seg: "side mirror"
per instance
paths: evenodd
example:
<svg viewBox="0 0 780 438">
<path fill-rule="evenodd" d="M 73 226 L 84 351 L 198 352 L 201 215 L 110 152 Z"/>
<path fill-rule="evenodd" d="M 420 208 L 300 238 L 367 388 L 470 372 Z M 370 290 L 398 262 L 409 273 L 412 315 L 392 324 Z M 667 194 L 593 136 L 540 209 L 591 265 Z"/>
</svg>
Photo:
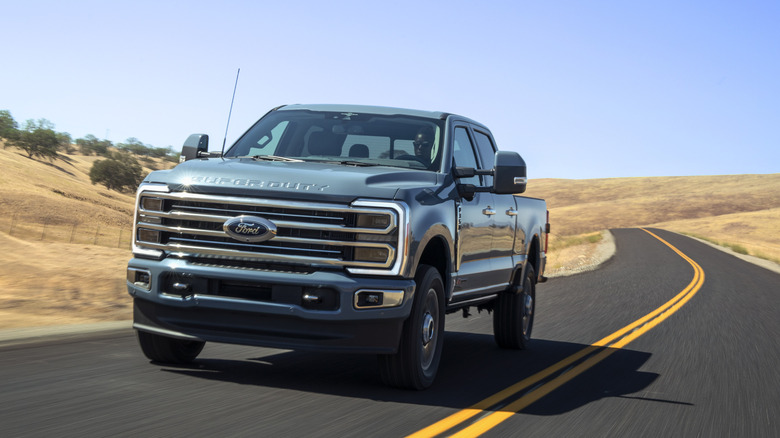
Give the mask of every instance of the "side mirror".
<svg viewBox="0 0 780 438">
<path fill-rule="evenodd" d="M 517 152 L 507 151 L 499 151 L 495 153 L 494 164 L 494 185 L 493 192 L 499 194 L 516 194 L 525 192 L 526 188 L 527 180 L 526 164 L 522 158 Z"/>
<path fill-rule="evenodd" d="M 180 157 L 180 162 L 186 161 L 204 156 L 208 156 L 208 135 L 204 134 L 192 134 L 186 140 L 183 145 Z"/>
</svg>

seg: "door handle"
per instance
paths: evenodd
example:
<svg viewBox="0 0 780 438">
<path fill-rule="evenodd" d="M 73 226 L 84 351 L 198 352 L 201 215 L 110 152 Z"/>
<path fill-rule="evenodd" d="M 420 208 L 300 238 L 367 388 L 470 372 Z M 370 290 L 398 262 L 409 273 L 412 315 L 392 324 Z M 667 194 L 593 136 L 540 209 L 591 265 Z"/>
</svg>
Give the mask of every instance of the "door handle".
<svg viewBox="0 0 780 438">
<path fill-rule="evenodd" d="M 511 209 L 506 210 L 506 215 L 511 216 L 517 216 L 518 212 L 518 211 L 513 208 L 509 208 Z"/>
<path fill-rule="evenodd" d="M 485 215 L 491 216 L 496 214 L 496 211 L 492 208 L 489 206 L 481 211 Z"/>
</svg>

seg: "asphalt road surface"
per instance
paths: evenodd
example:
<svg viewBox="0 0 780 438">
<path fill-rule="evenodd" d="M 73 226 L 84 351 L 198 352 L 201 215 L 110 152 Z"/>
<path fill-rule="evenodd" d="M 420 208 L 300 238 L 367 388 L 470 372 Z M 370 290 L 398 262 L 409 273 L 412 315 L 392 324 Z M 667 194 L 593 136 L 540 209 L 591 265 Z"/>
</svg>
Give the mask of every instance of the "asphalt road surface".
<svg viewBox="0 0 780 438">
<path fill-rule="evenodd" d="M 448 315 L 444 352 L 435 386 L 423 393 L 385 388 L 379 380 L 374 356 L 316 353 L 208 344 L 194 365 L 182 368 L 149 363 L 139 350 L 132 330 L 104 332 L 73 338 L 0 348 L 0 436 L 108 436 L 401 437 L 413 434 L 505 436 L 625 436 L 780 437 L 780 275 L 742 261 L 689 238 L 658 230 L 650 230 L 690 258 L 693 264 L 652 235 L 640 229 L 613 230 L 618 253 L 598 270 L 539 284 L 533 342 L 526 351 L 507 351 L 496 348 L 492 335 L 492 317 L 484 312 L 465 319 L 459 314 Z M 677 303 L 621 335 L 620 330 L 671 302 Z M 617 332 L 623 344 L 593 345 Z M 480 407 L 488 399 L 491 408 Z"/>
</svg>

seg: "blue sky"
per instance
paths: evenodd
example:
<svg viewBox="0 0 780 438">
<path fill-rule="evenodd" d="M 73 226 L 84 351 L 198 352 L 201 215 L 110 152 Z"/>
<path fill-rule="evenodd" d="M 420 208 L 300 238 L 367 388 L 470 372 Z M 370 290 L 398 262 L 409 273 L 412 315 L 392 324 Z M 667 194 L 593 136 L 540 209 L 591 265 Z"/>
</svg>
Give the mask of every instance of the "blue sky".
<svg viewBox="0 0 780 438">
<path fill-rule="evenodd" d="M 470 117 L 490 127 L 501 149 L 520 151 L 528 164 L 530 178 L 583 178 L 761 173 L 780 173 L 780 1 L 568 1 L 538 2 L 520 1 L 338 2 L 224 1 L 220 2 L 122 1 L 21 2 L 0 0 L 0 38 L 4 42 L 0 70 L 0 109 L 8 109 L 17 121 L 46 118 L 75 139 L 90 134 L 118 143 L 132 136 L 149 145 L 178 149 L 189 133 L 209 133 L 213 150 L 221 147 L 237 68 L 241 71 L 228 137 L 228 144 L 270 108 L 287 103 L 352 103 L 447 111 Z"/>
</svg>

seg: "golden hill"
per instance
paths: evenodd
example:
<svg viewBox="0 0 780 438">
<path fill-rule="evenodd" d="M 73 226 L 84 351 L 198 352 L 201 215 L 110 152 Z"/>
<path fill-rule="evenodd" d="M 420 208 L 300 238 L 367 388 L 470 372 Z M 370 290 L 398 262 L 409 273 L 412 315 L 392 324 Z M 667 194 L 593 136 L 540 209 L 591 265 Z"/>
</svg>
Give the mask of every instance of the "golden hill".
<svg viewBox="0 0 780 438">
<path fill-rule="evenodd" d="M 2 147 L 0 151 L 0 255 L 0 328 L 131 319 L 131 302 L 126 292 L 124 275 L 126 263 L 131 256 L 129 244 L 132 222 L 134 194 L 110 191 L 99 185 L 92 185 L 88 177 L 91 164 L 102 157 L 75 155 L 64 155 L 52 161 L 27 158 L 23 152 L 13 147 Z M 141 165 L 162 168 L 168 163 L 152 161 Z"/>
<path fill-rule="evenodd" d="M 526 195 L 546 199 L 550 212 L 553 235 L 557 241 L 563 237 L 613 228 L 647 226 L 662 228 L 693 235 L 740 248 L 753 255 L 780 261 L 780 174 L 744 175 L 617 178 L 583 180 L 543 179 L 529 181 Z"/>
<path fill-rule="evenodd" d="M 133 195 L 106 190 L 102 185 L 92 185 L 89 178 L 89 171 L 92 163 L 103 157 L 74 155 L 64 155 L 52 161 L 28 158 L 18 149 L 7 147 L 0 150 L 0 208 L 6 217 L 10 214 L 15 215 L 20 222 L 31 221 L 37 223 L 88 223 L 118 226 L 129 226 L 132 222 Z"/>
</svg>

